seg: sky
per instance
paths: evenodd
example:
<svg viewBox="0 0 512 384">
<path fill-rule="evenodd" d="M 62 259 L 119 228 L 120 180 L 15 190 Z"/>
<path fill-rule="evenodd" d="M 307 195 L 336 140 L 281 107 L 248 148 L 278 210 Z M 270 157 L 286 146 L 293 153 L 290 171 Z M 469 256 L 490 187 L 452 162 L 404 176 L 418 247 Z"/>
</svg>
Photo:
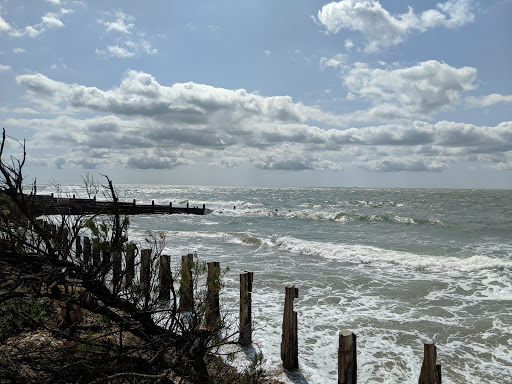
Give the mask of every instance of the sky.
<svg viewBox="0 0 512 384">
<path fill-rule="evenodd" d="M 0 123 L 10 138 L 4 154 L 20 156 L 20 142 L 26 139 L 27 160 L 23 170 L 28 181 L 68 183 L 81 182 L 86 175 L 107 175 L 116 183 L 269 186 L 392 187 L 453 188 L 512 188 L 512 0 L 362 0 L 320 1 L 274 0 L 144 1 L 0 0 Z"/>
</svg>

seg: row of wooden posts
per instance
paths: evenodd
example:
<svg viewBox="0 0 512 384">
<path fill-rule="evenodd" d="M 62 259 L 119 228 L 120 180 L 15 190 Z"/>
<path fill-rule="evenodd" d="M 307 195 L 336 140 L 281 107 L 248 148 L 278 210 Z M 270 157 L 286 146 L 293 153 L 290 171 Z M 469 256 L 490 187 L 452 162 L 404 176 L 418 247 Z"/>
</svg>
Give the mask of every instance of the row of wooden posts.
<svg viewBox="0 0 512 384">
<path fill-rule="evenodd" d="M 298 369 L 298 325 L 297 312 L 293 310 L 293 300 L 298 297 L 298 289 L 293 284 L 285 287 L 285 299 L 283 319 L 283 326 L 281 348 L 281 356 L 284 368 L 288 370 Z M 348 330 L 343 330 L 339 332 L 338 348 L 338 384 L 353 384 L 357 383 L 357 361 L 356 334 Z M 441 366 L 437 361 L 437 351 L 433 342 L 428 342 L 424 344 L 424 357 L 418 381 L 419 384 L 441 384 Z"/>
<path fill-rule="evenodd" d="M 282 330 L 281 355 L 283 367 L 288 370 L 295 370 L 299 368 L 298 349 L 298 322 L 297 313 L 293 307 L 293 300 L 299 296 L 299 290 L 293 285 L 287 285 L 285 289 L 285 295 Z M 347 330 L 339 331 L 338 363 L 338 384 L 355 384 L 357 380 L 357 365 L 356 334 Z M 239 344 L 244 347 L 252 345 L 252 300 L 253 272 L 244 271 L 240 276 Z M 207 308 L 205 321 L 207 326 L 214 326 L 220 318 L 219 291 L 220 263 L 216 261 L 207 262 Z M 192 271 L 194 254 L 182 255 L 181 266 L 180 295 L 179 299 L 180 311 L 189 311 L 194 308 L 193 293 L 194 289 Z M 424 357 L 418 382 L 420 384 L 441 384 L 441 366 L 437 362 L 437 352 L 434 343 L 428 341 L 424 346 Z M 83 264 L 88 264 L 92 260 L 93 265 L 99 265 L 101 261 L 100 251 L 97 245 L 98 239 L 83 238 L 83 246 L 80 237 L 76 239 L 76 257 L 82 259 Z M 159 301 L 170 301 L 171 278 L 171 267 L 170 256 L 161 254 L 158 274 L 159 278 Z M 141 249 L 140 280 L 141 285 L 144 290 L 144 297 L 146 304 L 150 298 L 151 268 L 151 249 Z M 108 255 L 103 254 L 103 258 L 112 258 L 112 283 L 113 289 L 119 289 L 122 277 L 122 263 L 120 254 Z M 125 253 L 125 287 L 132 286 L 135 274 L 135 254 L 134 249 L 128 249 Z"/>
<path fill-rule="evenodd" d="M 76 198 L 74 194 L 72 197 L 54 197 L 53 193 L 50 195 L 36 195 L 30 196 L 33 212 L 38 215 L 68 215 L 91 214 L 107 214 L 118 213 L 124 215 L 149 214 L 191 214 L 202 215 L 207 214 L 206 205 L 202 203 L 202 207 L 196 206 L 191 207 L 187 201 L 185 207 L 175 207 L 170 201 L 168 205 L 156 204 L 153 199 L 150 204 L 142 204 L 134 199 L 130 202 L 117 201 L 117 202 L 97 200 L 95 196 L 90 199 Z"/>
</svg>

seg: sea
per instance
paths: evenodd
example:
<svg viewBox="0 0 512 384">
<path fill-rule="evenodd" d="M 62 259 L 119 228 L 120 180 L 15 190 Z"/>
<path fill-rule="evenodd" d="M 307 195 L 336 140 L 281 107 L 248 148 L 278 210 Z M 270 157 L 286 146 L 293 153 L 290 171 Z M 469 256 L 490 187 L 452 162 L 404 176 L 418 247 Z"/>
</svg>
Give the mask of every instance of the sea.
<svg viewBox="0 0 512 384">
<path fill-rule="evenodd" d="M 222 268 L 230 267 L 224 276 L 225 286 L 221 293 L 221 308 L 236 324 L 239 308 L 239 274 L 246 270 L 254 272 L 252 297 L 253 321 L 253 347 L 238 354 L 233 364 L 242 367 L 255 352 L 263 353 L 265 366 L 274 377 L 286 383 L 337 383 L 338 333 L 344 329 L 356 333 L 358 381 L 364 383 L 417 383 L 423 358 L 423 343 L 435 342 L 444 383 L 512 383 L 512 190 L 405 189 L 323 188 L 287 188 L 139 185 L 116 185 L 120 200 L 146 203 L 200 206 L 206 204 L 207 215 L 140 215 L 130 217 L 129 238 L 142 245 L 149 232 L 165 234 L 165 251 L 176 264 L 184 254 L 196 253 L 199 260 L 220 262 Z M 298 288 L 299 297 L 294 300 L 294 309 L 298 314 L 299 371 L 291 372 L 282 370 L 280 348 L 285 287 L 291 284 Z M 83 188 L 78 185 L 64 185 L 60 190 L 83 196 Z M 39 186 L 38 193 L 50 193 L 55 186 Z"/>
</svg>

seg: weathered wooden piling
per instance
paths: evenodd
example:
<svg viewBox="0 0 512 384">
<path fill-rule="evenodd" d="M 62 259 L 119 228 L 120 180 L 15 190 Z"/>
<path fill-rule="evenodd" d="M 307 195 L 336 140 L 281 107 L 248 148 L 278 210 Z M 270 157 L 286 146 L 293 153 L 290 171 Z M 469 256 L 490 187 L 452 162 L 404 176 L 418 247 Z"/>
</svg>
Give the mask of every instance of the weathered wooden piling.
<svg viewBox="0 0 512 384">
<path fill-rule="evenodd" d="M 356 335 L 350 331 L 346 330 L 339 331 L 338 367 L 338 384 L 356 384 L 357 380 L 357 363 L 356 340 Z"/>
<path fill-rule="evenodd" d="M 81 242 L 81 237 L 79 236 L 77 236 L 75 240 L 75 255 L 77 260 L 80 260 L 82 256 L 83 248 Z"/>
<path fill-rule="evenodd" d="M 132 246 L 130 246 L 131 242 L 126 250 L 125 255 L 125 263 L 126 267 L 125 276 L 125 284 L 126 288 L 128 288 L 132 286 L 134 277 L 135 275 L 135 248 Z"/>
<path fill-rule="evenodd" d="M 220 285 L 220 263 L 217 261 L 207 262 L 208 271 L 207 274 L 207 299 L 206 324 L 209 329 L 214 329 L 218 327 L 220 323 L 220 303 L 219 299 Z"/>
<path fill-rule="evenodd" d="M 424 357 L 419 377 L 418 384 L 441 384 L 441 365 L 437 363 L 437 352 L 435 344 L 432 342 L 424 343 Z"/>
<path fill-rule="evenodd" d="M 99 266 L 100 262 L 100 256 L 99 239 L 97 238 L 93 238 L 92 249 L 92 253 L 93 265 L 95 266 Z"/>
<path fill-rule="evenodd" d="M 151 255 L 152 249 L 142 249 L 141 252 L 141 258 L 140 279 L 140 283 L 144 294 L 145 306 L 146 308 L 150 300 L 151 271 Z"/>
<path fill-rule="evenodd" d="M 180 291 L 180 306 L 179 304 L 180 311 L 185 312 L 192 311 L 194 306 L 193 295 L 193 289 L 192 268 L 194 264 L 193 254 L 190 254 L 182 256 L 181 270 Z"/>
<path fill-rule="evenodd" d="M 290 285 L 285 287 L 285 300 L 283 318 L 283 324 L 281 348 L 281 356 L 284 368 L 288 370 L 298 369 L 298 326 L 297 313 L 293 309 L 293 300 L 298 297 L 298 288 L 295 288 L 295 285 Z"/>
<path fill-rule="evenodd" d="M 91 256 L 91 242 L 89 237 L 84 237 L 83 242 L 83 264 L 86 266 L 88 266 L 90 262 Z"/>
<path fill-rule="evenodd" d="M 159 276 L 159 301 L 170 301 L 170 292 L 172 281 L 171 276 L 170 255 L 160 255 Z"/>
<path fill-rule="evenodd" d="M 252 292 L 253 272 L 245 271 L 240 274 L 240 315 L 239 344 L 245 347 L 250 346 L 252 342 Z"/>
</svg>

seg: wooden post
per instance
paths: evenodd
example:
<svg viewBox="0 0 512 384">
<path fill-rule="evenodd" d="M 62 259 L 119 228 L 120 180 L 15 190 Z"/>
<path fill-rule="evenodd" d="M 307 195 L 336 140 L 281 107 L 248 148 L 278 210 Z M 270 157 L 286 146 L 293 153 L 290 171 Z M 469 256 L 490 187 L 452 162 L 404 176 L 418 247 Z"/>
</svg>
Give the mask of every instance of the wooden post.
<svg viewBox="0 0 512 384">
<path fill-rule="evenodd" d="M 290 285 L 285 287 L 285 301 L 283 319 L 283 326 L 281 348 L 281 356 L 284 368 L 288 370 L 298 369 L 298 329 L 297 312 L 293 311 L 293 302 L 294 298 L 298 298 L 298 288 L 295 288 L 295 285 Z"/>
<path fill-rule="evenodd" d="M 437 363 L 437 354 L 436 347 L 433 342 L 424 343 L 424 357 L 422 365 L 419 379 L 418 384 L 441 384 L 441 365 Z"/>
<path fill-rule="evenodd" d="M 170 257 L 169 255 L 160 255 L 159 276 L 159 286 L 160 284 L 159 293 L 159 301 L 170 301 L 170 292 L 172 280 L 171 278 Z"/>
<path fill-rule="evenodd" d="M 339 332 L 338 366 L 338 384 L 356 384 L 357 380 L 357 364 L 356 341 L 356 335 L 350 331 L 344 330 Z"/>
<path fill-rule="evenodd" d="M 207 328 L 212 329 L 216 329 L 220 324 L 221 317 L 220 316 L 220 304 L 219 300 L 220 282 L 220 263 L 217 261 L 207 262 L 208 271 L 207 276 L 207 300 L 206 323 Z"/>
<path fill-rule="evenodd" d="M 83 254 L 83 264 L 86 266 L 88 266 L 90 262 L 91 256 L 91 242 L 89 237 L 84 237 Z"/>
<path fill-rule="evenodd" d="M 122 263 L 121 256 L 119 252 L 113 252 L 112 254 L 113 264 L 112 268 L 113 278 L 112 282 L 113 284 L 113 292 L 116 293 L 120 291 L 121 273 Z"/>
<path fill-rule="evenodd" d="M 82 255 L 83 249 L 81 243 L 81 236 L 77 236 L 76 239 L 75 245 L 76 253 L 75 251 L 76 259 L 79 260 L 80 260 Z"/>
<path fill-rule="evenodd" d="M 185 312 L 192 311 L 194 306 L 193 289 L 192 268 L 194 264 L 193 254 L 189 254 L 182 257 L 181 270 L 180 293 L 180 311 Z"/>
<path fill-rule="evenodd" d="M 153 199 L 152 202 L 152 213 L 154 213 L 155 203 Z"/>
<path fill-rule="evenodd" d="M 172 212 L 172 202 L 170 202 L 169 205 L 169 214 L 173 213 Z"/>
<path fill-rule="evenodd" d="M 98 266 L 100 263 L 100 258 L 99 239 L 97 238 L 93 238 L 92 254 L 93 260 L 93 264 L 94 266 Z"/>
<path fill-rule="evenodd" d="M 152 249 L 142 249 L 141 252 L 141 260 L 140 277 L 140 281 L 142 288 L 144 292 L 144 297 L 145 303 L 144 307 L 147 308 L 150 298 L 151 273 L 151 255 Z"/>
<path fill-rule="evenodd" d="M 240 274 L 240 315 L 239 344 L 245 347 L 251 346 L 252 340 L 252 292 L 253 272 L 246 271 Z"/>
<path fill-rule="evenodd" d="M 133 283 L 133 279 L 135 275 L 135 269 L 134 265 L 135 255 L 135 251 L 134 247 L 128 246 L 125 255 L 126 270 L 125 273 L 125 284 L 126 288 L 127 288 L 131 287 Z M 132 244 L 131 242 L 129 245 Z"/>
<path fill-rule="evenodd" d="M 70 253 L 69 243 L 68 239 L 69 235 L 69 231 L 68 228 L 62 227 L 61 236 L 61 244 L 60 246 L 62 254 L 62 258 L 66 261 Z"/>
<path fill-rule="evenodd" d="M 136 206 L 136 199 L 133 199 L 133 206 Z"/>
</svg>

